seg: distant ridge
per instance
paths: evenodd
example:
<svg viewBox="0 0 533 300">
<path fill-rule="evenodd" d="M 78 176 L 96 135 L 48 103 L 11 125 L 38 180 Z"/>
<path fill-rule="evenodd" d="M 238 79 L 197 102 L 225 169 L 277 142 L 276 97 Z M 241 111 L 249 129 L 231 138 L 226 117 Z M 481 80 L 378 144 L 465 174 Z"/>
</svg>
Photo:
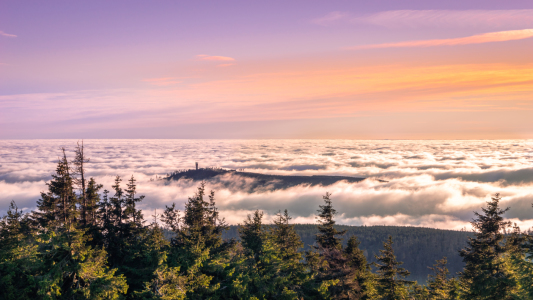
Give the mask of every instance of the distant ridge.
<svg viewBox="0 0 533 300">
<path fill-rule="evenodd" d="M 248 172 L 218 168 L 198 168 L 200 169 L 179 170 L 168 175 L 166 179 L 168 180 L 191 179 L 195 181 L 213 181 L 219 183 L 225 183 L 234 185 L 240 183 L 229 182 L 232 175 L 238 176 L 242 178 L 247 178 L 254 179 L 252 182 L 242 183 L 243 188 L 247 189 L 249 193 L 262 190 L 272 190 L 285 189 L 304 184 L 312 186 L 322 185 L 323 186 L 328 186 L 340 181 L 345 181 L 351 183 L 359 182 L 366 179 L 357 177 L 343 176 L 315 175 L 310 176 L 288 175 L 274 175 Z"/>
</svg>

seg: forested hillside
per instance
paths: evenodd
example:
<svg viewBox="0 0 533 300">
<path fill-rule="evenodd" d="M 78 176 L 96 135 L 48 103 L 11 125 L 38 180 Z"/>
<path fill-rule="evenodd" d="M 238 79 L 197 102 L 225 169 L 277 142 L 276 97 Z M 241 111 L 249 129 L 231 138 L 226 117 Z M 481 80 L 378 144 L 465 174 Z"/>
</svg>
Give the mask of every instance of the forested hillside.
<svg viewBox="0 0 533 300">
<path fill-rule="evenodd" d="M 251 193 L 259 191 L 285 189 L 299 185 L 317 186 L 318 185 L 325 186 L 333 184 L 339 181 L 345 181 L 351 183 L 362 181 L 364 178 L 345 176 L 321 176 L 317 175 L 309 176 L 281 175 L 274 175 L 223 169 L 219 168 L 201 168 L 197 169 L 181 170 L 170 173 L 166 178 L 168 180 L 191 179 L 199 183 L 203 181 L 214 183 L 218 183 L 226 187 L 232 187 L 245 192 Z M 233 180 L 234 176 L 250 180 Z"/>
<path fill-rule="evenodd" d="M 271 224 L 265 224 L 260 209 L 249 215 L 239 227 L 228 227 L 217 208 L 215 191 L 206 191 L 204 183 L 198 186 L 196 193 L 188 198 L 183 211 L 177 210 L 175 204 L 166 207 L 157 220 L 149 224 L 138 207 L 145 198 L 138 193 L 135 177 L 124 180 L 117 176 L 111 191 L 102 190 L 103 186 L 91 178 L 86 177 L 85 166 L 88 161 L 84 154 L 83 145 L 78 145 L 73 159 L 69 160 L 64 150 L 45 192 L 36 201 L 37 211 L 22 212 L 13 201 L 0 222 L 0 299 L 292 299 L 370 299 L 374 300 L 429 299 L 533 299 L 533 240 L 530 234 L 522 232 L 503 218 L 507 210 L 500 208 L 500 196 L 495 194 L 473 221 L 474 233 L 443 231 L 422 228 L 337 226 L 334 201 L 327 192 L 323 197 L 323 204 L 317 207 L 317 224 L 294 226 L 287 210 L 278 213 Z M 425 283 L 410 280 L 410 266 L 420 275 L 430 261 L 437 258 Z M 448 264 L 455 269 L 459 258 L 464 264 L 460 274 L 450 274 Z M 455 252 L 465 239 L 466 243 L 460 251 Z"/>
<path fill-rule="evenodd" d="M 345 246 L 350 236 L 355 235 L 361 243 L 359 247 L 363 250 L 368 261 L 375 262 L 375 257 L 383 247 L 383 242 L 391 235 L 394 240 L 394 248 L 396 256 L 400 261 L 404 262 L 403 266 L 411 272 L 409 279 L 425 282 L 431 272 L 430 268 L 437 260 L 447 256 L 448 262 L 448 269 L 453 276 L 462 270 L 464 266 L 462 259 L 457 252 L 467 245 L 468 237 L 473 236 L 472 232 L 444 230 L 428 228 L 389 226 L 358 226 L 336 225 L 335 228 L 340 231 L 347 231 L 342 237 Z M 302 240 L 305 250 L 316 244 L 316 236 L 319 232 L 315 224 L 295 224 L 294 228 Z M 238 226 L 229 226 L 228 230 L 223 233 L 223 239 L 239 238 Z"/>
</svg>

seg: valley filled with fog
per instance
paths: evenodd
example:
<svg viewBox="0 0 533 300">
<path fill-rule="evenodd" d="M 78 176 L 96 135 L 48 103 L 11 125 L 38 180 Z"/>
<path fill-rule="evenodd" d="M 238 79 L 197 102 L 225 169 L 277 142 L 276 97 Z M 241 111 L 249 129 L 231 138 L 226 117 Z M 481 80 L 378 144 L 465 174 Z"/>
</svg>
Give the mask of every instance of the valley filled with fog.
<svg viewBox="0 0 533 300">
<path fill-rule="evenodd" d="M 284 189 L 267 187 L 250 193 L 246 187 L 253 184 L 252 179 L 230 174 L 207 183 L 207 188 L 215 190 L 217 203 L 221 215 L 231 224 L 241 223 L 247 215 L 257 209 L 264 210 L 267 221 L 279 210 L 288 209 L 295 223 L 314 223 L 316 210 L 322 202 L 322 196 L 327 192 L 332 194 L 333 204 L 339 213 L 337 217 L 338 224 L 418 226 L 448 229 L 469 229 L 474 210 L 478 212 L 490 196 L 500 192 L 502 197 L 501 206 L 511 208 L 505 216 L 525 230 L 533 226 L 533 140 L 433 141 L 395 140 L 130 140 L 84 140 L 85 150 L 90 161 L 86 166 L 88 174 L 110 191 L 116 174 L 125 180 L 133 175 L 137 180 L 139 193 L 147 196 L 142 203 L 145 218 L 150 220 L 156 208 L 161 212 L 164 207 L 174 202 L 181 210 L 188 196 L 193 196 L 199 183 L 188 179 L 172 180 L 159 179 L 172 171 L 194 168 L 197 161 L 200 168 L 213 167 L 232 169 L 243 169 L 247 172 L 282 175 L 338 175 L 368 178 L 360 182 L 350 183 L 341 181 L 329 186 L 313 186 L 301 185 Z M 67 150 L 67 157 L 72 158 L 76 140 L 4 140 L 0 145 L 0 215 L 4 215 L 11 200 L 26 211 L 34 210 L 40 193 L 47 189 L 46 185 L 55 169 L 62 146 Z"/>
</svg>

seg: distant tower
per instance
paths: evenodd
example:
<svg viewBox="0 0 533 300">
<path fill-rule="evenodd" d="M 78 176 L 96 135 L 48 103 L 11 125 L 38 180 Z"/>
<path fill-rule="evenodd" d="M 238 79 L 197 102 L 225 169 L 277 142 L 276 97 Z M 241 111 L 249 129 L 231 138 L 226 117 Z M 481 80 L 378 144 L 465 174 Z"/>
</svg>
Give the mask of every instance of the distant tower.
<svg viewBox="0 0 533 300">
<path fill-rule="evenodd" d="M 198 162 L 194 163 L 196 164 L 196 170 L 198 170 Z"/>
</svg>

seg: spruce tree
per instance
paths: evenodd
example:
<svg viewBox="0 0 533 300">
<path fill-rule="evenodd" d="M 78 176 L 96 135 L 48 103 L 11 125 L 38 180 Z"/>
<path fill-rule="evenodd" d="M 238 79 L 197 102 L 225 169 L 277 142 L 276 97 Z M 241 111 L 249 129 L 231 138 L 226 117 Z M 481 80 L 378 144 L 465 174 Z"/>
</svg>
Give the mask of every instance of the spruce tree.
<svg viewBox="0 0 533 300">
<path fill-rule="evenodd" d="M 85 157 L 83 141 L 82 139 L 81 146 L 78 141 L 75 151 L 75 157 L 72 162 L 73 166 L 73 181 L 78 187 L 81 192 L 80 197 L 81 215 L 81 219 L 83 226 L 87 226 L 88 222 L 88 201 L 86 191 L 85 167 L 85 163 L 89 163 L 89 159 Z M 76 178 L 77 175 L 80 178 Z"/>
<path fill-rule="evenodd" d="M 72 227 L 61 232 L 51 231 L 43 232 L 37 236 L 39 271 L 35 274 L 38 299 L 116 299 L 127 290 L 126 278 L 121 275 L 115 275 L 117 269 L 109 269 L 106 265 L 106 251 L 102 249 L 94 249 L 86 244 L 87 239 L 81 230 L 76 229 L 73 225 L 65 225 Z"/>
<path fill-rule="evenodd" d="M 136 208 L 136 204 L 144 199 L 145 196 L 142 195 L 136 198 L 136 181 L 133 175 L 132 175 L 127 184 L 127 186 L 124 203 L 124 217 L 130 225 L 132 227 L 142 227 L 143 216 L 141 211 Z"/>
<path fill-rule="evenodd" d="M 408 295 L 408 286 L 414 284 L 414 282 L 404 279 L 411 274 L 406 269 L 399 267 L 404 263 L 397 261 L 397 260 L 392 247 L 393 242 L 391 236 L 389 236 L 388 240 L 383 243 L 384 249 L 380 251 L 380 255 L 375 255 L 377 262 L 374 264 L 377 268 L 377 289 L 380 299 L 387 300 L 400 300 L 407 299 Z"/>
<path fill-rule="evenodd" d="M 291 218 L 287 210 L 282 213 L 279 211 L 274 219 L 274 226 L 271 227 L 270 235 L 272 238 L 276 248 L 279 252 L 278 256 L 281 260 L 281 264 L 279 268 L 279 277 L 284 280 L 281 284 L 288 290 L 284 293 L 287 293 L 291 291 L 300 297 L 304 297 L 304 293 L 302 287 L 308 280 L 310 276 L 302 261 L 303 259 L 301 249 L 303 245 L 300 237 L 290 222 Z"/>
<path fill-rule="evenodd" d="M 88 225 L 92 226 L 96 226 L 98 221 L 98 205 L 100 201 L 100 196 L 99 191 L 103 188 L 103 184 L 97 184 L 94 178 L 90 178 L 85 191 L 85 215 L 84 222 Z"/>
<path fill-rule="evenodd" d="M 52 180 L 47 183 L 48 189 L 47 193 L 41 193 L 41 198 L 37 202 L 38 211 L 34 212 L 34 218 L 42 228 L 69 228 L 71 224 L 75 223 L 78 215 L 77 206 L 78 199 L 73 188 L 73 180 L 70 174 L 70 168 L 64 148 L 62 148 L 63 157 L 59 159 L 55 174 L 52 175 Z"/>
<path fill-rule="evenodd" d="M 6 215 L 0 219 L 0 299 L 4 299 L 8 300 L 15 299 L 30 299 L 36 297 L 36 287 L 33 278 L 39 265 L 37 258 L 37 247 L 32 244 L 33 234 L 28 216 L 21 211 L 12 200 Z"/>
<path fill-rule="evenodd" d="M 327 193 L 323 196 L 324 204 L 319 206 L 318 214 L 318 229 L 319 233 L 317 234 L 316 239 L 317 243 L 320 248 L 330 250 L 335 249 L 340 250 L 342 247 L 342 238 L 338 238 L 337 236 L 345 234 L 346 231 L 339 231 L 334 227 L 335 223 L 334 217 L 337 213 L 332 204 L 332 200 L 330 199 L 331 193 Z"/>
<path fill-rule="evenodd" d="M 533 267 L 531 251 L 532 236 L 521 232 L 519 227 L 515 224 L 512 232 L 507 237 L 506 244 L 508 251 L 504 256 L 504 264 L 508 275 L 516 284 L 515 288 L 511 291 L 511 299 L 528 299 L 533 298 Z"/>
<path fill-rule="evenodd" d="M 332 204 L 331 194 L 327 193 L 323 196 L 324 204 L 319 206 L 318 214 L 318 229 L 319 233 L 315 236 L 318 246 L 314 247 L 318 250 L 319 256 L 319 267 L 318 272 L 314 280 L 319 283 L 318 288 L 321 294 L 327 294 L 335 299 L 354 299 L 358 283 L 353 281 L 354 271 L 349 265 L 349 261 L 342 250 L 342 238 L 336 237 L 345 234 L 346 231 L 339 231 L 334 227 L 335 223 L 334 217 L 337 213 Z"/>
<path fill-rule="evenodd" d="M 501 300 L 510 298 L 510 292 L 514 287 L 515 283 L 506 272 L 502 257 L 508 250 L 504 242 L 504 230 L 510 226 L 510 222 L 505 221 L 502 216 L 509 208 L 502 210 L 499 205 L 501 198 L 497 193 L 487 204 L 487 208 L 482 208 L 483 214 L 475 212 L 476 217 L 471 223 L 475 230 L 475 236 L 468 239 L 468 246 L 459 252 L 465 264 L 464 270 L 461 274 L 465 298 L 470 299 L 497 299 Z"/>
<path fill-rule="evenodd" d="M 222 232 L 227 229 L 224 219 L 219 219 L 215 204 L 214 191 L 209 194 L 209 201 L 205 200 L 205 183 L 202 183 L 193 197 L 189 197 L 185 206 L 185 210 L 179 230 L 175 232 L 175 236 L 172 240 L 172 260 L 176 265 L 170 267 L 180 267 L 180 271 L 185 276 L 187 283 L 187 297 L 191 299 L 205 299 L 214 296 L 224 280 L 224 271 L 225 265 L 228 261 L 227 255 L 231 244 L 222 240 Z"/>
<path fill-rule="evenodd" d="M 257 260 L 258 260 L 262 250 L 263 250 L 263 241 L 265 237 L 265 233 L 263 227 L 262 220 L 263 216 L 263 212 L 256 210 L 253 215 L 248 215 L 242 226 L 239 226 L 239 232 L 242 244 L 244 248 L 249 250 L 251 255 Z"/>
<path fill-rule="evenodd" d="M 345 257 L 347 258 L 349 266 L 352 270 L 349 277 L 352 279 L 353 283 L 351 287 L 353 291 L 353 299 L 370 299 L 374 293 L 373 276 L 371 272 L 370 267 L 364 254 L 364 251 L 359 248 L 360 243 L 356 236 L 352 235 L 348 241 L 346 248 L 344 250 Z"/>
<path fill-rule="evenodd" d="M 244 288 L 244 291 L 237 291 L 233 285 L 233 291 L 244 298 L 255 297 L 265 299 L 273 298 L 280 290 L 279 282 L 282 280 L 278 271 L 281 263 L 281 259 L 279 255 L 279 249 L 276 248 L 269 233 L 263 226 L 262 220 L 263 216 L 263 212 L 256 210 L 253 215 L 248 215 L 243 225 L 240 226 L 239 231 L 241 241 L 244 252 L 244 260 L 238 262 L 237 270 L 238 272 L 236 277 L 232 278 L 233 283 L 237 280 L 240 283 L 239 288 Z"/>
<path fill-rule="evenodd" d="M 429 268 L 435 273 L 429 275 L 429 279 L 427 285 L 430 297 L 435 300 L 443 300 L 450 299 L 450 289 L 449 272 L 447 268 L 447 258 L 445 257 L 437 261 L 434 266 Z"/>
</svg>

